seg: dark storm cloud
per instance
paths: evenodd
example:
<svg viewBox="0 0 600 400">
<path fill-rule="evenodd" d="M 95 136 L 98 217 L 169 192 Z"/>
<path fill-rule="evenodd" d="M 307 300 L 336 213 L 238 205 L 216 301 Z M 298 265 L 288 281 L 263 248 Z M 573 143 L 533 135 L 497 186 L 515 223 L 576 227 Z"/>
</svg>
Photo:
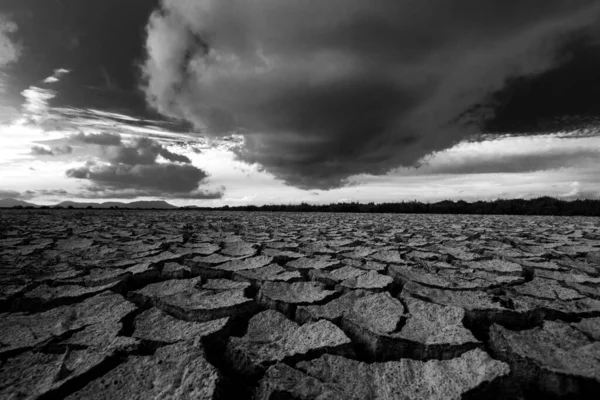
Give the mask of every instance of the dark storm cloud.
<svg viewBox="0 0 600 400">
<path fill-rule="evenodd" d="M 160 143 L 148 138 L 139 138 L 131 145 L 110 146 L 105 149 L 108 160 L 115 164 L 136 165 L 144 165 L 155 164 L 159 155 L 169 161 L 173 162 L 192 163 L 188 157 L 174 153 L 163 147 Z"/>
<path fill-rule="evenodd" d="M 54 154 L 51 150 L 42 146 L 33 146 L 31 149 L 31 153 L 32 155 L 45 156 L 53 156 Z"/>
<path fill-rule="evenodd" d="M 150 115 L 144 104 L 143 96 L 138 90 L 139 70 L 138 63 L 143 57 L 144 28 L 152 11 L 159 4 L 157 0 L 0 0 L 0 13 L 5 13 L 19 28 L 15 35 L 22 50 L 20 59 L 15 63 L 7 86 L 13 98 L 17 98 L 24 89 L 48 78 L 49 72 L 61 68 L 70 69 L 71 73 L 57 84 L 59 95 L 51 101 L 53 106 L 67 106 L 81 108 L 95 108 L 127 112 L 138 115 Z"/>
<path fill-rule="evenodd" d="M 569 61 L 565 48 L 576 39 L 584 37 L 596 38 L 598 33 L 594 28 L 599 19 L 600 4 L 593 0 L 526 0 L 522 1 L 464 0 L 401 1 L 397 0 L 318 0 L 298 2 L 268 1 L 189 1 L 163 0 L 161 9 L 153 14 L 148 25 L 147 58 L 144 67 L 146 97 L 150 104 L 165 115 L 189 121 L 209 134 L 220 135 L 236 132 L 245 136 L 245 143 L 237 151 L 238 157 L 247 162 L 257 163 L 289 184 L 303 188 L 329 188 L 342 185 L 348 176 L 360 173 L 382 174 L 399 165 L 412 165 L 430 152 L 444 149 L 476 132 L 476 128 L 493 117 L 498 104 L 493 95 L 518 78 L 541 75 Z"/>
<path fill-rule="evenodd" d="M 188 157 L 172 152 L 156 141 L 148 138 L 138 138 L 133 143 L 103 146 L 103 152 L 106 163 L 88 162 L 84 166 L 67 170 L 66 177 L 87 180 L 93 183 L 82 196 L 86 197 L 121 198 L 131 198 L 141 196 L 156 196 L 161 197 L 205 199 L 222 197 L 222 191 L 212 192 L 199 189 L 199 185 L 205 182 L 208 176 L 206 172 L 192 165 Z M 159 163 L 159 156 L 165 159 L 168 163 Z"/>
<path fill-rule="evenodd" d="M 112 133 L 105 132 L 96 134 L 85 134 L 81 132 L 71 137 L 72 139 L 83 143 L 99 145 L 106 146 L 117 146 L 121 144 L 121 139 L 120 135 Z"/>
<path fill-rule="evenodd" d="M 135 165 L 119 164 L 101 165 L 91 164 L 83 167 L 67 170 L 67 177 L 81 179 L 87 179 L 101 186 L 111 189 L 147 189 L 167 193 L 180 193 L 191 192 L 198 189 L 199 182 L 205 179 L 207 175 L 204 171 L 192 165 L 168 164 Z"/>
</svg>

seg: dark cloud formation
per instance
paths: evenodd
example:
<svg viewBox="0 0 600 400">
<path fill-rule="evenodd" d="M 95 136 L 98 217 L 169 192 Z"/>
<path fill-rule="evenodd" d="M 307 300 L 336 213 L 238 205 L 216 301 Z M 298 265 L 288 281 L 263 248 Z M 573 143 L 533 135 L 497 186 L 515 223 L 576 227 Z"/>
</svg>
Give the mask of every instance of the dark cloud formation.
<svg viewBox="0 0 600 400">
<path fill-rule="evenodd" d="M 396 0 L 315 0 L 303 2 L 222 0 L 185 1 L 163 0 L 161 8 L 152 14 L 147 30 L 144 88 L 148 102 L 160 112 L 168 116 L 189 121 L 208 134 L 223 135 L 234 132 L 244 135 L 245 143 L 237 150 L 238 157 L 246 162 L 257 163 L 291 185 L 303 188 L 329 188 L 343 185 L 347 177 L 359 173 L 382 174 L 399 165 L 412 165 L 429 153 L 446 148 L 472 134 L 495 116 L 495 110 L 502 102 L 493 96 L 520 78 L 538 77 L 570 61 L 571 53 L 564 51 L 575 41 L 596 39 L 600 5 L 596 0 L 527 0 L 523 1 L 463 0 L 404 1 Z"/>
<path fill-rule="evenodd" d="M 114 164 L 122 164 L 130 166 L 141 165 L 147 165 L 156 164 L 157 156 L 161 156 L 165 159 L 172 162 L 191 163 L 191 160 L 186 156 L 174 153 L 170 151 L 154 140 L 147 138 L 138 138 L 135 142 L 133 146 L 128 146 L 124 145 L 107 147 L 105 151 L 110 162 Z"/>
<path fill-rule="evenodd" d="M 101 163 L 91 161 L 80 167 L 67 170 L 66 175 L 70 178 L 90 180 L 94 184 L 86 188 L 87 193 L 83 193 L 82 197 L 115 198 L 132 198 L 142 196 L 147 196 L 204 199 L 222 198 L 224 190 L 208 191 L 199 189 L 199 185 L 205 182 L 208 176 L 206 172 L 192 165 L 188 157 L 171 152 L 161 144 L 149 138 L 138 138 L 131 144 L 107 145 L 103 146 L 104 156 L 107 162 Z M 163 158 L 169 162 L 159 162 L 159 156 Z"/>
<path fill-rule="evenodd" d="M 106 146 L 117 146 L 121 144 L 121 139 L 120 135 L 112 133 L 104 132 L 96 134 L 86 134 L 81 132 L 71 137 L 72 139 L 83 143 L 99 145 Z"/>
<path fill-rule="evenodd" d="M 60 155 L 71 154 L 73 150 L 72 146 L 66 145 L 62 145 L 60 146 L 56 146 L 51 149 L 41 146 L 33 146 L 31 149 L 31 154 L 41 156 L 55 156 Z"/>
<path fill-rule="evenodd" d="M 10 97 L 18 99 L 21 92 L 28 87 L 47 78 L 50 72 L 58 68 L 67 68 L 72 72 L 57 85 L 59 95 L 51 101 L 53 106 L 68 106 L 80 108 L 95 108 L 125 112 L 138 115 L 149 115 L 143 101 L 143 96 L 137 89 L 139 74 L 138 62 L 143 58 L 144 28 L 152 11 L 158 4 L 157 0 L 0 0 L 0 10 L 19 28 L 16 36 L 22 49 L 21 56 L 14 64 L 7 84 Z"/>
<path fill-rule="evenodd" d="M 42 146 L 33 146 L 31 149 L 31 153 L 32 155 L 45 156 L 53 156 L 54 154 L 51 150 Z"/>
<path fill-rule="evenodd" d="M 596 99 L 600 98 L 600 76 L 597 72 L 600 68 L 600 43 L 595 36 L 576 36 L 569 46 L 564 49 L 563 59 L 567 60 L 556 68 L 549 70 L 534 77 L 521 77 L 514 79 L 501 90 L 493 95 L 490 100 L 495 105 L 493 118 L 485 122 L 485 130 L 497 132 L 512 132 L 543 133 L 561 130 L 583 130 L 592 128 L 596 133 L 600 122 L 600 102 Z"/>
<path fill-rule="evenodd" d="M 207 177 L 206 173 L 194 166 L 190 165 L 166 164 L 140 165 L 113 164 L 107 165 L 91 164 L 83 167 L 67 170 L 67 176 L 71 178 L 85 179 L 93 181 L 99 185 L 115 189 L 142 188 L 148 188 L 167 193 L 174 192 L 182 193 L 185 192 L 190 192 L 198 188 L 199 182 Z"/>
</svg>

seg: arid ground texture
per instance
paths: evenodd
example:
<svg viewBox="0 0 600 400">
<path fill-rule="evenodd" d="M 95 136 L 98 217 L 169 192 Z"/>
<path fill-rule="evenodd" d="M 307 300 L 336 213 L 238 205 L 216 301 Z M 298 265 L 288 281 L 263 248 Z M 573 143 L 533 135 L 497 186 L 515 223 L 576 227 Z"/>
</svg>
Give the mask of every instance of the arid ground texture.
<svg viewBox="0 0 600 400">
<path fill-rule="evenodd" d="M 600 391 L 600 219 L 580 217 L 531 217 L 497 216 L 207 212 L 190 211 L 44 210 L 0 210 L 0 398 L 5 399 L 422 399 L 468 399 L 598 398 Z"/>
</svg>

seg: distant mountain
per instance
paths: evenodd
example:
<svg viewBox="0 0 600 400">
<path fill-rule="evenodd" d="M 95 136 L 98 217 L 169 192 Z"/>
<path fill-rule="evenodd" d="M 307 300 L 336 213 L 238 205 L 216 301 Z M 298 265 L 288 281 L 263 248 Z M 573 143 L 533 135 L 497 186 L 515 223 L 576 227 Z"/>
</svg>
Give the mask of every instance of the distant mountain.
<svg viewBox="0 0 600 400">
<path fill-rule="evenodd" d="M 106 202 L 102 203 L 84 202 L 63 201 L 55 206 L 63 207 L 66 208 L 71 206 L 74 208 L 85 208 L 89 207 L 96 208 L 109 208 L 113 207 L 124 208 L 147 209 L 172 209 L 179 208 L 175 206 L 164 201 L 136 201 L 128 203 L 120 202 Z"/>
<path fill-rule="evenodd" d="M 30 207 L 38 207 L 37 205 L 23 201 L 11 198 L 0 199 L 0 208 L 9 208 L 17 206 Z"/>
<path fill-rule="evenodd" d="M 122 202 L 105 202 L 101 203 L 85 202 L 63 201 L 55 205 L 51 205 L 47 207 L 59 207 L 66 208 L 70 207 L 75 208 L 86 208 L 90 207 L 94 208 L 105 209 L 113 207 L 123 208 L 144 209 L 176 209 L 178 207 L 163 201 L 136 201 L 128 203 Z M 11 208 L 20 206 L 25 207 L 42 207 L 39 205 L 11 198 L 0 199 L 0 208 Z"/>
</svg>

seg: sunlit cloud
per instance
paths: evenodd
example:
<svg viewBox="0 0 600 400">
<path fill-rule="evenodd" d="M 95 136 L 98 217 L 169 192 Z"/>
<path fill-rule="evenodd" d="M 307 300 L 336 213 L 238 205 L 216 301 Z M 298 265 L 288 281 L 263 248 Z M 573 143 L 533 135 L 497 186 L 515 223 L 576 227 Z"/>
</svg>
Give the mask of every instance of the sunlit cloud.
<svg viewBox="0 0 600 400">
<path fill-rule="evenodd" d="M 49 84 L 56 83 L 60 81 L 61 77 L 71 72 L 70 70 L 62 68 L 59 68 L 54 71 L 53 75 L 50 76 L 43 80 L 43 82 Z"/>
</svg>

